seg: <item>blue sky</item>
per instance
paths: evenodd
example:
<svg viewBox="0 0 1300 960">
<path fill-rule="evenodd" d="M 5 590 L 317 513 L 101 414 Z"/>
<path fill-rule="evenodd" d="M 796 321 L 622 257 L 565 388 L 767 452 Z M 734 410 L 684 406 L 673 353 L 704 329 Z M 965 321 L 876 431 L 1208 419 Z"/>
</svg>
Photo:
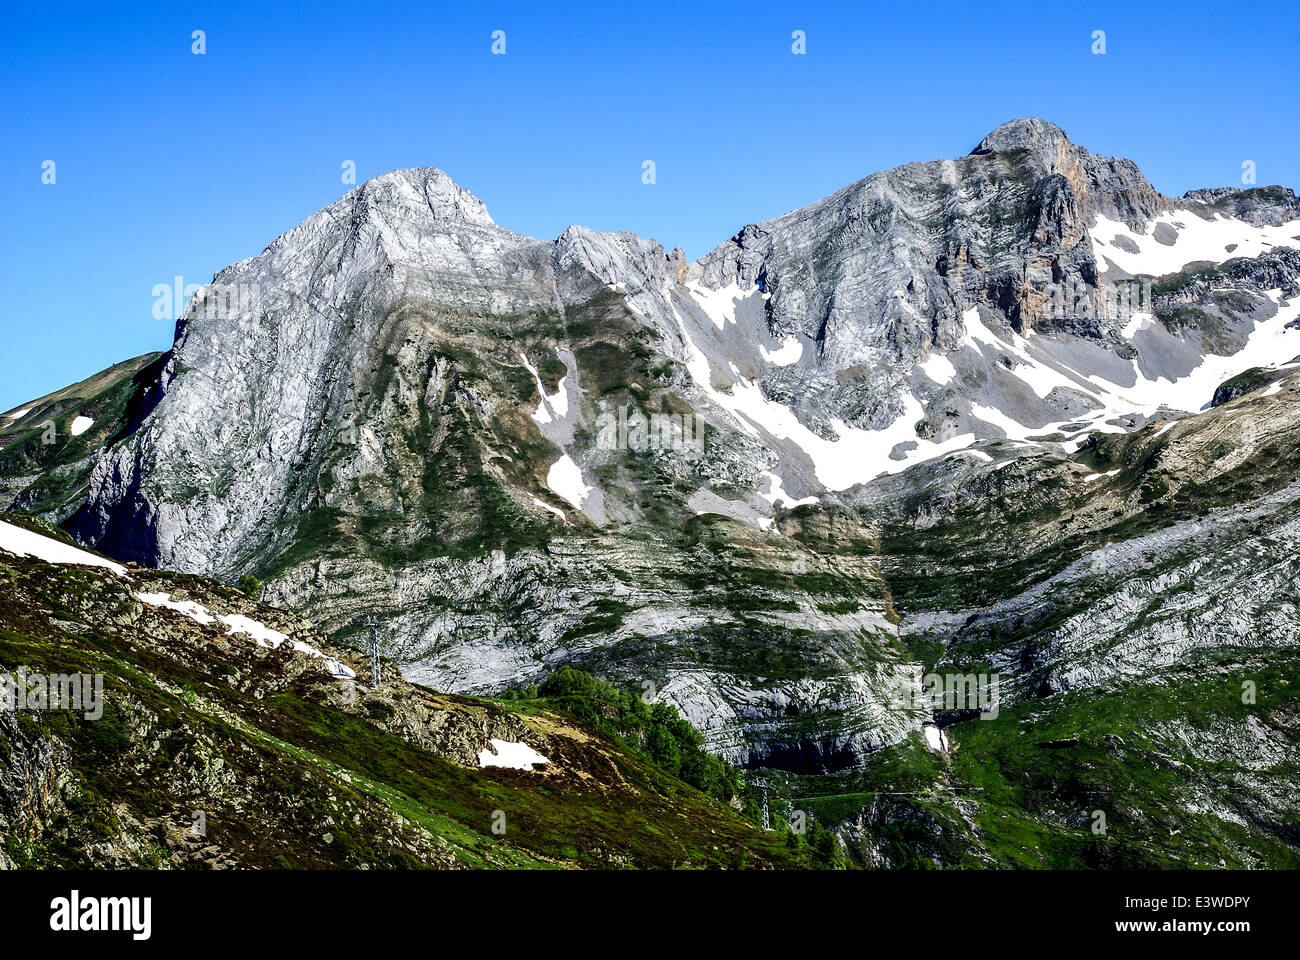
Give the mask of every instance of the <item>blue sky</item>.
<svg viewBox="0 0 1300 960">
<path fill-rule="evenodd" d="M 482 199 L 498 224 L 547 240 L 575 222 L 601 230 L 631 230 L 697 257 L 745 225 L 809 203 L 873 171 L 905 162 L 959 156 L 1000 122 L 1019 116 L 1048 117 L 1093 152 L 1132 157 L 1162 193 L 1240 182 L 1242 160 L 1255 161 L 1258 182 L 1300 187 L 1300 130 L 1296 100 L 1300 18 L 1293 3 L 850 3 L 504 3 L 352 3 L 8 4 L 0 31 L 0 192 L 0 411 L 65 385 L 121 359 L 170 345 L 174 319 L 153 317 L 153 287 L 178 275 L 200 284 L 229 263 L 257 254 L 274 238 L 350 189 L 340 181 L 342 161 L 355 161 L 358 181 L 398 167 L 439 166 Z M 492 31 L 506 31 L 506 55 L 491 54 Z M 1091 53 L 1093 30 L 1106 31 L 1106 55 Z M 806 31 L 806 55 L 790 52 L 795 29 Z M 656 184 L 641 183 L 642 161 L 656 162 Z M 206 31 L 206 54 L 190 52 L 195 29 Z M 40 181 L 45 160 L 56 161 L 54 185 Z"/>
</svg>

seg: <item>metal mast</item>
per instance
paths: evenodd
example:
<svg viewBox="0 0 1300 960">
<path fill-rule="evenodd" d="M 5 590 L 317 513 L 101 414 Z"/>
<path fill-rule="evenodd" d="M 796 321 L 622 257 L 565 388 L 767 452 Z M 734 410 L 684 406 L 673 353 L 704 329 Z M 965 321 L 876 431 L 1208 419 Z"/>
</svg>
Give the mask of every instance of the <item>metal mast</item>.
<svg viewBox="0 0 1300 960">
<path fill-rule="evenodd" d="M 381 678 L 381 669 L 377 630 L 380 622 L 372 615 L 366 619 L 365 624 L 369 627 L 370 637 L 371 671 L 371 688 L 379 686 Z"/>
<path fill-rule="evenodd" d="M 761 789 L 762 793 L 762 829 L 767 830 L 771 829 L 770 824 L 768 794 L 769 781 L 765 778 L 753 778 L 750 782 Z"/>
</svg>

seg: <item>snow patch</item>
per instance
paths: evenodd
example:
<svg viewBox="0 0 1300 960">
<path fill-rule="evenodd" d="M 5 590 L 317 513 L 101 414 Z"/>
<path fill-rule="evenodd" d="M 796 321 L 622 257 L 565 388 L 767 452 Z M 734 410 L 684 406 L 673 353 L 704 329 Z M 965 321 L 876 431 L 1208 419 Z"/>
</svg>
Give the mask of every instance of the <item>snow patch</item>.
<svg viewBox="0 0 1300 960">
<path fill-rule="evenodd" d="M 999 352 L 1008 354 L 1015 359 L 1016 368 L 1010 372 L 1029 386 L 1039 398 L 1045 398 L 1056 388 L 1061 387 L 1077 390 L 1082 389 L 1080 383 L 1066 374 L 1034 358 L 1030 353 L 1028 339 L 1012 332 L 1009 340 L 997 334 L 983 322 L 975 306 L 963 312 L 962 317 L 966 331 L 960 343 L 982 353 L 981 346 L 987 346 Z"/>
<path fill-rule="evenodd" d="M 926 744 L 931 750 L 938 751 L 947 751 L 948 747 L 948 742 L 945 734 L 939 727 L 927 724 L 922 726 L 922 731 Z"/>
<path fill-rule="evenodd" d="M 541 399 L 537 408 L 531 416 L 533 420 L 539 424 L 544 424 L 566 419 L 568 411 L 568 398 L 565 389 L 565 381 L 567 377 L 562 377 L 559 382 L 556 394 L 548 397 L 537 368 L 532 365 L 524 354 L 520 353 L 521 360 L 534 379 Z"/>
<path fill-rule="evenodd" d="M 490 740 L 491 749 L 484 748 L 478 755 L 479 768 L 498 767 L 532 771 L 535 764 L 546 764 L 551 761 L 526 744 L 518 742 L 510 742 L 494 738 Z"/>
<path fill-rule="evenodd" d="M 73 437 L 79 436 L 87 431 L 96 422 L 91 418 L 78 415 L 72 422 L 70 426 L 70 432 Z"/>
<path fill-rule="evenodd" d="M 1091 232 L 1107 239 L 1106 258 L 1129 275 L 1147 274 L 1157 276 L 1178 272 L 1187 264 L 1197 261 L 1209 261 L 1217 264 L 1236 257 L 1256 257 L 1274 246 L 1295 246 L 1294 236 L 1300 232 L 1300 219 L 1277 226 L 1255 226 L 1242 221 L 1217 215 L 1210 221 L 1188 211 L 1166 211 L 1155 218 L 1145 234 L 1136 234 L 1122 222 L 1099 216 Z M 1158 224 L 1166 224 L 1178 233 L 1172 246 L 1157 242 L 1152 233 Z M 1120 236 L 1136 244 L 1139 252 L 1131 253 L 1112 242 Z M 1235 244 L 1231 254 L 1224 248 Z"/>
<path fill-rule="evenodd" d="M 534 496 L 530 498 L 534 504 L 557 515 L 563 521 L 567 522 L 566 514 L 558 508 L 546 503 Z"/>
<path fill-rule="evenodd" d="M 697 281 L 689 281 L 686 286 L 696 300 L 713 322 L 716 328 L 720 330 L 736 322 L 735 315 L 736 300 L 751 295 L 746 291 L 742 291 L 736 282 L 712 291 Z"/>
<path fill-rule="evenodd" d="M 788 366 L 800 360 L 803 354 L 803 345 L 797 337 L 789 337 L 776 351 L 768 351 L 764 345 L 759 345 L 760 353 L 766 362 L 779 366 Z"/>
<path fill-rule="evenodd" d="M 1219 383 L 1253 367 L 1271 367 L 1278 356 L 1293 356 L 1300 348 L 1300 330 L 1286 328 L 1288 323 L 1300 316 L 1300 300 L 1280 309 L 1273 317 L 1255 324 L 1242 349 L 1230 356 L 1206 354 L 1201 363 L 1184 376 L 1172 381 L 1162 377 L 1152 380 L 1142 375 L 1136 361 L 1131 361 L 1136 379 L 1132 387 L 1117 385 L 1093 374 L 1087 378 L 1103 391 L 1101 398 L 1109 413 L 1120 414 L 1138 412 L 1152 416 L 1162 405 L 1172 409 L 1196 412 L 1207 408 Z M 1281 290 L 1273 290 L 1266 293 L 1276 304 L 1280 299 Z"/>
<path fill-rule="evenodd" d="M 54 539 L 5 522 L 0 521 L 0 548 L 14 555 L 32 557 L 52 564 L 89 566 L 107 569 L 122 577 L 127 572 L 124 566 Z"/>
<path fill-rule="evenodd" d="M 581 470 L 568 454 L 564 454 L 557 462 L 550 467 L 546 480 L 547 487 L 580 510 L 591 492 L 592 488 L 584 483 Z"/>
<path fill-rule="evenodd" d="M 169 609 L 182 614 L 203 625 L 219 623 L 227 627 L 229 636 L 239 633 L 249 636 L 262 646 L 276 649 L 290 638 L 285 634 L 268 627 L 260 622 L 239 614 L 214 614 L 204 606 L 194 601 L 174 601 L 168 592 L 134 594 L 140 601 L 154 607 Z M 327 671 L 336 679 L 355 679 L 355 672 L 335 659 L 327 657 L 316 648 L 301 641 L 291 640 L 293 651 L 324 660 Z"/>
<path fill-rule="evenodd" d="M 916 366 L 930 379 L 940 385 L 945 385 L 951 382 L 956 376 L 956 371 L 954 366 L 946 356 L 933 351 L 928 358 Z"/>
<path fill-rule="evenodd" d="M 783 501 L 784 509 L 792 509 L 798 506 L 819 503 L 819 498 L 810 496 L 799 499 L 795 499 L 784 490 L 782 478 L 771 471 L 764 471 L 761 476 L 769 481 L 766 492 L 760 490 L 759 495 L 771 505 L 775 505 L 776 501 Z M 769 519 L 768 526 L 772 523 Z"/>
<path fill-rule="evenodd" d="M 913 464 L 970 446 L 976 439 L 972 433 L 937 442 L 918 438 L 913 425 L 925 415 L 921 403 L 910 393 L 901 397 L 903 412 L 893 423 L 877 431 L 851 427 L 836 417 L 829 422 L 836 439 L 826 439 L 805 426 L 788 406 L 766 397 L 756 381 L 738 376 L 726 391 L 713 388 L 710 361 L 697 344 L 681 311 L 675 311 L 686 354 L 686 366 L 693 380 L 722 409 L 729 413 L 743 432 L 759 440 L 764 435 L 796 444 L 811 460 L 818 481 L 829 490 L 840 491 L 882 475 L 900 472 Z M 688 285 L 697 303 L 719 328 L 734 320 L 737 301 L 759 292 L 745 293 L 735 283 L 711 292 L 694 284 Z M 891 460 L 889 455 L 900 442 L 916 444 L 903 460 Z"/>
</svg>

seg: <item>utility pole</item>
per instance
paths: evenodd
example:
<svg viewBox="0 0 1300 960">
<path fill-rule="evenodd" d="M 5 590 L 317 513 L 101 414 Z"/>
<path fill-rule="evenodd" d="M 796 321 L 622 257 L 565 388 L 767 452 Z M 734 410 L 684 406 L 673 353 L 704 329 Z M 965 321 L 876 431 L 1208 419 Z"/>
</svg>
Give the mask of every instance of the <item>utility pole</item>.
<svg viewBox="0 0 1300 960">
<path fill-rule="evenodd" d="M 765 778 L 754 778 L 750 782 L 761 789 L 762 793 L 762 829 L 766 831 L 771 829 L 770 824 L 768 796 L 768 791 L 769 781 Z"/>
<path fill-rule="evenodd" d="M 376 688 L 380 684 L 381 674 L 381 669 L 377 630 L 380 622 L 372 615 L 366 618 L 365 624 L 369 627 L 370 637 L 371 671 L 372 688 Z"/>
</svg>

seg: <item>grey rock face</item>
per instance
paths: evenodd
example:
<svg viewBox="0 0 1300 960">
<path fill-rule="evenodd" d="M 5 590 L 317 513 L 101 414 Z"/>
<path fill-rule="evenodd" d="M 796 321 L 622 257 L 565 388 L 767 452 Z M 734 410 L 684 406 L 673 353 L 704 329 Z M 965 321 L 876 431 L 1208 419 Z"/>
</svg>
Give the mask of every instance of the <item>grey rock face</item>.
<svg viewBox="0 0 1300 960">
<path fill-rule="evenodd" d="M 716 287 L 736 279 L 743 288 L 759 282 L 772 292 L 767 304 L 769 321 L 775 330 L 801 333 L 817 344 L 820 364 L 837 370 L 857 364 L 911 363 L 933 348 L 954 347 L 962 334 L 961 311 L 978 304 L 999 308 L 1019 331 L 1039 320 L 1049 285 L 1072 282 L 1095 286 L 1096 270 L 1087 235 L 1087 221 L 1101 212 L 1141 227 L 1165 204 L 1131 163 L 1095 158 L 1071 144 L 1060 129 L 1039 119 L 1007 123 L 986 137 L 967 158 L 912 165 L 873 175 L 812 206 L 745 229 L 701 261 L 705 283 Z"/>
<path fill-rule="evenodd" d="M 495 226 L 481 203 L 437 170 L 408 170 L 372 180 L 275 241 L 262 255 L 224 270 L 188 306 L 162 378 L 163 399 L 144 427 L 94 470 L 92 505 L 80 520 L 79 532 L 108 549 L 166 568 L 219 572 L 249 566 L 274 546 L 276 531 L 312 505 L 322 460 L 339 434 L 362 436 L 354 472 L 361 477 L 382 458 L 383 426 L 357 424 L 356 407 L 389 349 L 410 369 L 420 351 L 420 322 L 404 322 L 403 311 L 411 304 L 429 305 L 436 312 L 468 317 L 543 314 L 602 286 L 585 265 L 622 276 L 669 267 L 660 247 L 626 236 L 602 238 L 576 227 L 551 245 L 529 240 Z M 398 395 L 379 414 L 394 416 L 415 398 Z M 242 292 L 232 309 L 217 302 L 223 289 Z M 425 388 L 439 386 L 437 369 Z"/>
<path fill-rule="evenodd" d="M 1190 191 L 1184 195 L 1183 199 L 1213 211 L 1219 212 L 1258 226 L 1268 225 L 1277 226 L 1296 220 L 1300 213 L 1300 203 L 1293 190 L 1278 186 L 1243 189 L 1235 187 L 1216 188 Z"/>
<path fill-rule="evenodd" d="M 1159 309 L 1193 305 L 1213 323 L 1134 322 L 1095 310 L 1101 276 L 1119 277 L 1121 253 L 1188 249 L 1196 230 L 1233 210 L 1254 211 L 1232 229 L 1289 222 L 1281 194 L 1160 197 L 1130 161 L 1092 156 L 1044 120 L 1016 120 L 993 131 L 968 156 L 876 173 L 811 206 L 744 229 L 694 265 L 650 240 L 572 227 L 552 243 L 522 237 L 494 224 L 482 203 L 435 169 L 396 171 L 361 186 L 271 244 L 260 256 L 228 267 L 187 307 L 158 384 L 162 399 L 130 436 L 97 455 L 77 534 L 123 559 L 230 578 L 250 569 L 271 579 L 270 596 L 301 608 L 345 640 L 365 612 L 384 612 L 388 650 L 431 686 L 482 693 L 529 682 L 573 660 L 634 685 L 650 680 L 706 733 L 712 747 L 741 763 L 837 768 L 918 731 L 924 721 L 889 702 L 884 677 L 909 662 L 887 583 L 871 562 L 879 532 L 870 511 L 909 500 L 939 476 L 1014 478 L 1022 458 L 1069 459 L 1092 433 L 1136 430 L 1161 413 L 1158 401 L 1120 409 L 1114 397 L 1188 376 L 1210 355 L 1231 355 L 1283 310 L 1271 281 L 1295 275 L 1283 249 L 1250 260 L 1250 283 L 1233 270 L 1162 289 Z M 702 422 L 707 455 L 607 443 L 609 419 L 628 407 Z M 1105 221 L 1110 262 L 1099 262 L 1092 230 Z M 1234 282 L 1250 301 L 1213 301 Z M 1161 218 L 1172 210 L 1192 225 L 1183 230 Z M 873 431 L 892 430 L 871 455 Z"/>
</svg>

